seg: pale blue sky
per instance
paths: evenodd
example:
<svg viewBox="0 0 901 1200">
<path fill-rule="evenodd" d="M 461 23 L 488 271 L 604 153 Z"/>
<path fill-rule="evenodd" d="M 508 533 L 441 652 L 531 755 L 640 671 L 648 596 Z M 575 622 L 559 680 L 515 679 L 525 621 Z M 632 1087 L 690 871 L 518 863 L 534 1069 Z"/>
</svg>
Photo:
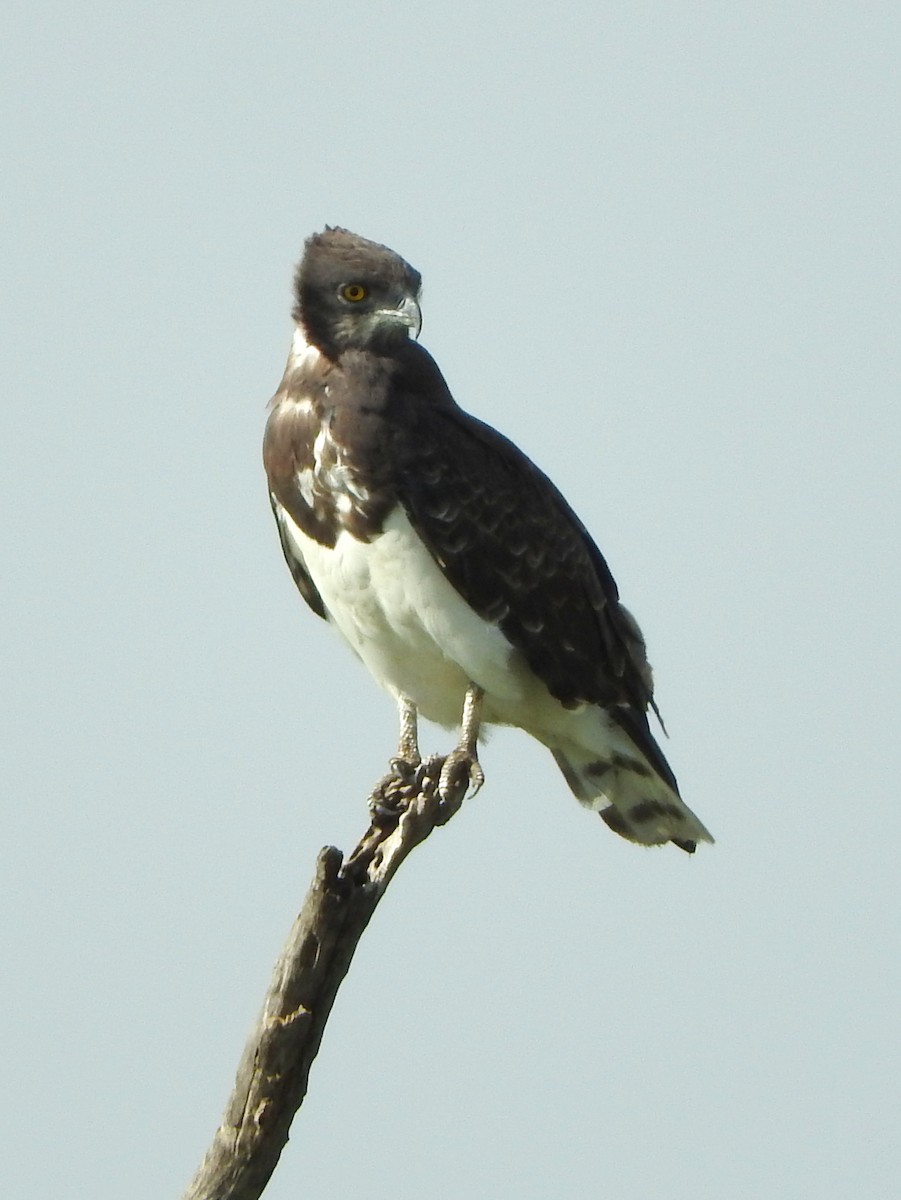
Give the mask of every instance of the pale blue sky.
<svg viewBox="0 0 901 1200">
<path fill-rule="evenodd" d="M 350 847 L 365 825 L 364 798 L 394 745 L 394 707 L 294 593 L 269 514 L 259 452 L 265 407 L 288 351 L 291 271 L 305 236 L 328 221 L 391 245 L 424 273 L 424 335 L 460 403 L 516 439 L 557 481 L 595 535 L 647 635 L 673 762 L 687 800 L 719 839 L 694 857 L 628 846 L 577 806 L 542 747 L 505 730 L 484 749 L 484 791 L 405 865 L 369 931 L 334 1011 L 303 1110 L 266 1200 L 345 1193 L 377 1200 L 610 1196 L 622 1200 L 896 1197 L 899 1172 L 899 566 L 899 81 L 901 10 L 891 3 L 254 4 L 15 4 L 4 21 L 3 410 L 3 728 L 4 1196 L 147 1200 L 179 1194 L 217 1123 L 247 1031 L 322 844 Z"/>
</svg>

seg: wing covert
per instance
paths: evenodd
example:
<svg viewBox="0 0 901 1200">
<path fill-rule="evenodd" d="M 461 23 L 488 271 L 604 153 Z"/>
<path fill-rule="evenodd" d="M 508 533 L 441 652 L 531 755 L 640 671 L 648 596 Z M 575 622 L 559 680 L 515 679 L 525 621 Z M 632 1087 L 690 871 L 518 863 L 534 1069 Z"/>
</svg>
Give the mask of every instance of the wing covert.
<svg viewBox="0 0 901 1200">
<path fill-rule="evenodd" d="M 397 490 L 413 525 L 457 591 L 487 620 L 495 621 L 556 698 L 569 707 L 583 702 L 634 707 L 642 713 L 653 703 L 651 676 L 637 624 L 619 603 L 618 590 L 603 556 L 560 492 L 526 456 L 495 430 L 458 409 L 433 410 L 417 431 L 415 469 L 405 472 Z"/>
</svg>

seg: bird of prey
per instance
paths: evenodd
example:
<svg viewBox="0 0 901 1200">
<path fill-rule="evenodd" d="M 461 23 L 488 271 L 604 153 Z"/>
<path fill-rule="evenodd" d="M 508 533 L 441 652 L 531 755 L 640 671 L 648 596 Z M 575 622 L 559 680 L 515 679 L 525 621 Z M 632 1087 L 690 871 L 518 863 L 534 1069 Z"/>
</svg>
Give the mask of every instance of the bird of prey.
<svg viewBox="0 0 901 1200">
<path fill-rule="evenodd" d="M 401 729 L 396 764 L 418 765 L 417 713 L 444 726 L 461 725 L 460 742 L 444 767 L 464 768 L 475 788 L 483 781 L 476 742 L 481 724 L 516 725 L 549 748 L 574 795 L 623 837 L 646 846 L 671 842 L 689 853 L 712 836 L 681 799 L 675 777 L 649 728 L 648 709 L 656 710 L 644 641 L 635 620 L 622 605 L 607 563 L 579 518 L 549 479 L 510 440 L 457 406 L 436 363 L 419 343 L 421 275 L 394 251 L 340 228 L 328 227 L 308 239 L 295 277 L 294 338 L 283 379 L 272 401 L 264 441 L 264 462 L 282 550 L 302 597 L 317 615 L 332 623 L 399 707 Z"/>
</svg>

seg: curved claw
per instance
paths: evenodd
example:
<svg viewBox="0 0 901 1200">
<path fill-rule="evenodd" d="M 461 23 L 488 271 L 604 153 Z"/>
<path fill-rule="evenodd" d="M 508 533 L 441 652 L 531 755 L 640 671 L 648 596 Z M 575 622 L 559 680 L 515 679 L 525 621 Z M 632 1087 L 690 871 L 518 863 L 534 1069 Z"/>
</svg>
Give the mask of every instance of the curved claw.
<svg viewBox="0 0 901 1200">
<path fill-rule="evenodd" d="M 443 801 L 451 802 L 457 797 L 461 802 L 466 795 L 475 796 L 485 782 L 484 772 L 475 754 L 459 747 L 447 756 L 442 767 L 439 779 L 438 790 Z M 458 791 L 465 780 L 465 785 L 462 794 Z"/>
</svg>

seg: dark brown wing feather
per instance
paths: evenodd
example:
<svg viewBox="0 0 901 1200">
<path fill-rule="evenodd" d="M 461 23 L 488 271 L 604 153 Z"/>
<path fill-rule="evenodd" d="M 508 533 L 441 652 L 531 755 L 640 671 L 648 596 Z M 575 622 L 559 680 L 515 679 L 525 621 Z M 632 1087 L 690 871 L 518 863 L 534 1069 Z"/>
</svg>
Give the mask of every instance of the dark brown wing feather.
<svg viewBox="0 0 901 1200">
<path fill-rule="evenodd" d="M 320 618 L 327 619 L 327 613 L 320 595 L 302 560 L 298 557 L 286 535 L 281 516 L 274 497 L 270 494 L 270 500 L 275 518 L 280 542 L 285 559 L 299 592 L 310 607 Z"/>
<path fill-rule="evenodd" d="M 514 444 L 490 427 L 453 406 L 432 411 L 417 431 L 415 464 L 398 484 L 398 492 L 412 523 L 454 587 L 484 619 L 495 621 L 556 698 L 568 707 L 587 702 L 605 706 L 648 757 L 663 778 L 675 785 L 671 770 L 649 730 L 646 713 L 653 704 L 652 679 L 640 630 L 620 604 L 616 584 L 598 547 L 557 488 Z"/>
</svg>

